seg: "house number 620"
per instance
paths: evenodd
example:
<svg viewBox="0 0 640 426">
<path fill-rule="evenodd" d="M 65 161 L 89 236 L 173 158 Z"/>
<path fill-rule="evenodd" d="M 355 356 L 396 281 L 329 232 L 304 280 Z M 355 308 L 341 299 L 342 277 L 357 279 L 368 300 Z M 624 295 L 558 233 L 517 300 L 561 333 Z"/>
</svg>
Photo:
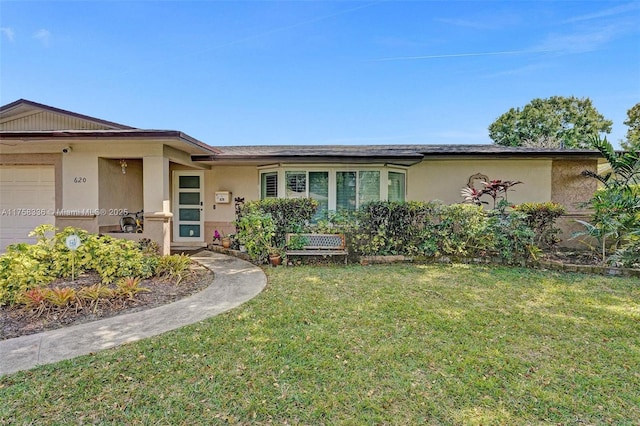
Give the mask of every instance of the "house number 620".
<svg viewBox="0 0 640 426">
<path fill-rule="evenodd" d="M 87 180 L 86 177 L 74 177 L 74 183 L 86 183 Z"/>
</svg>

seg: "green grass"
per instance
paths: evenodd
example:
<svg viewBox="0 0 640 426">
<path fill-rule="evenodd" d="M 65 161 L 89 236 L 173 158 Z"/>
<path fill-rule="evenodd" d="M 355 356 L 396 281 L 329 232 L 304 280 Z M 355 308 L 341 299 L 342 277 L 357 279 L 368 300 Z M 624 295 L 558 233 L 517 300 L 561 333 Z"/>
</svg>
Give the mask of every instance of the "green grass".
<svg viewBox="0 0 640 426">
<path fill-rule="evenodd" d="M 640 286 L 638 280 L 542 272 L 513 268 L 403 265 L 399 266 L 301 267 L 268 269 L 269 285 L 262 295 L 227 314 L 151 339 L 0 379 L 0 424 L 79 424 L 83 423 L 177 425 L 208 424 L 480 424 L 484 425 L 563 424 L 640 424 Z"/>
</svg>

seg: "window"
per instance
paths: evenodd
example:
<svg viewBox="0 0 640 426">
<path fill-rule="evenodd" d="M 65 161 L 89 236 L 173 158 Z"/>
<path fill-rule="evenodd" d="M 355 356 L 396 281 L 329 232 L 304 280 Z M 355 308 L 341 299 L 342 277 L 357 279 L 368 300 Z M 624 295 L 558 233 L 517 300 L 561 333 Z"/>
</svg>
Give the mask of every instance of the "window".
<svg viewBox="0 0 640 426">
<path fill-rule="evenodd" d="M 306 172 L 291 172 L 287 171 L 285 174 L 286 188 L 286 198 L 302 198 L 307 196 L 307 188 L 306 184 L 307 180 Z"/>
<path fill-rule="evenodd" d="M 316 200 L 318 203 L 318 209 L 314 219 L 321 219 L 329 209 L 329 172 L 309 172 L 309 197 Z"/>
<path fill-rule="evenodd" d="M 316 200 L 319 206 L 315 219 L 319 219 L 325 216 L 327 211 L 354 211 L 361 206 L 367 203 L 380 200 L 399 201 L 405 201 L 406 185 L 406 174 L 403 170 L 392 171 L 383 166 L 378 169 L 368 168 L 364 170 L 349 170 L 345 171 L 327 170 L 305 170 L 301 168 L 290 170 L 275 170 L 262 172 L 260 176 L 261 188 L 261 199 L 278 197 L 280 184 L 280 195 L 289 198 L 309 197 Z"/>
<path fill-rule="evenodd" d="M 380 171 L 359 171 L 358 198 L 358 207 L 359 207 L 369 202 L 380 200 Z"/>
<path fill-rule="evenodd" d="M 388 201 L 405 201 L 405 195 L 406 191 L 405 182 L 405 174 L 400 172 L 391 172 L 391 170 L 388 174 Z"/>
<path fill-rule="evenodd" d="M 354 211 L 356 208 L 356 172 L 351 171 L 347 172 L 336 172 L 336 210 L 339 211 L 345 210 L 350 211 Z"/>
<path fill-rule="evenodd" d="M 270 198 L 276 198 L 278 195 L 278 172 L 269 172 L 267 173 L 261 173 L 261 199 Z"/>
</svg>

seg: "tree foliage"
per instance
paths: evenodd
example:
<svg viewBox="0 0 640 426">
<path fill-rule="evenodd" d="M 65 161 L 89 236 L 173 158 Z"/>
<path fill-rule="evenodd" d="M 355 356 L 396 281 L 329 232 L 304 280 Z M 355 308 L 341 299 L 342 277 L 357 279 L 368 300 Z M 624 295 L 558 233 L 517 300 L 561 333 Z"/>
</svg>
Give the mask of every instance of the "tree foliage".
<svg viewBox="0 0 640 426">
<path fill-rule="evenodd" d="M 625 150 L 630 151 L 640 151 L 640 103 L 638 103 L 627 111 L 627 120 L 623 122 L 628 128 L 626 135 L 626 141 L 623 141 L 621 145 Z"/>
<path fill-rule="evenodd" d="M 545 148 L 590 148 L 590 137 L 596 136 L 600 133 L 611 133 L 612 121 L 606 119 L 595 108 L 589 98 L 583 98 L 554 96 L 546 99 L 536 98 L 522 108 L 512 108 L 501 116 L 489 126 L 489 135 L 496 145 L 513 146 L 533 146 Z"/>
</svg>

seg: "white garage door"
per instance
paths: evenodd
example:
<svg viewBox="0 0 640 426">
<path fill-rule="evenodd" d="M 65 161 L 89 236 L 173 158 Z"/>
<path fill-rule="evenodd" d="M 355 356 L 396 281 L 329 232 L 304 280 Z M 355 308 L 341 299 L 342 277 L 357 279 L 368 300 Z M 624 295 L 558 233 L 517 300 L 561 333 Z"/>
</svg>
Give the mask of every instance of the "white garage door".
<svg viewBox="0 0 640 426">
<path fill-rule="evenodd" d="M 55 224 L 54 212 L 55 208 L 55 174 L 53 166 L 11 166 L 1 165 L 0 170 L 0 252 L 4 252 L 7 245 L 19 242 L 32 242 L 36 240 L 28 237 L 29 232 L 42 223 Z"/>
</svg>

